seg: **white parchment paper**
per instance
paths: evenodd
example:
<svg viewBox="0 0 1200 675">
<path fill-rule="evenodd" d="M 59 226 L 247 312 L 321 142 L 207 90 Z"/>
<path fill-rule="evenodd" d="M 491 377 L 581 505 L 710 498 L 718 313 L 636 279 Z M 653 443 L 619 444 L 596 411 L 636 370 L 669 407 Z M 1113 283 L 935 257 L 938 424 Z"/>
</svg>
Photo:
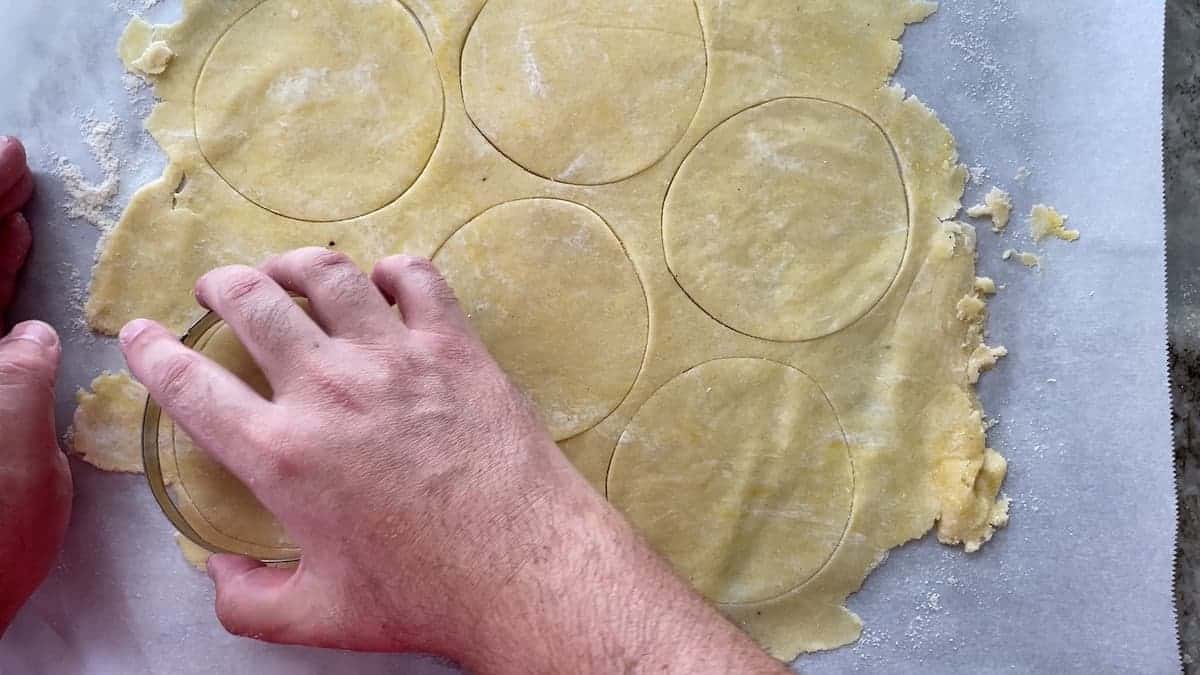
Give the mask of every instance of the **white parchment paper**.
<svg viewBox="0 0 1200 675">
<path fill-rule="evenodd" d="M 899 82 L 933 107 L 957 136 L 963 160 L 981 179 L 968 190 L 968 205 L 995 183 L 1012 191 L 1019 210 L 1008 235 L 995 236 L 980 222 L 980 268 L 1005 287 L 992 304 L 991 340 L 1008 346 L 1013 354 L 983 380 L 982 395 L 994 425 L 989 440 L 1011 460 L 1006 492 L 1013 498 L 1012 524 L 979 554 L 968 556 L 925 539 L 895 551 L 849 603 L 867 625 L 856 646 L 801 658 L 797 665 L 809 672 L 1178 672 L 1171 588 L 1174 524 L 1174 497 L 1165 359 L 1162 187 L 1160 156 L 1162 3 L 1154 0 L 948 0 L 933 18 L 908 30 Z M 109 477 L 77 463 L 75 515 L 61 563 L 0 644 L 0 673 L 73 673 L 437 673 L 451 670 L 428 659 L 347 654 L 268 646 L 226 636 L 213 616 L 211 583 L 182 563 L 142 477 Z M 163 160 L 140 126 L 150 101 L 145 90 L 131 99 L 113 49 L 131 10 L 146 10 L 151 21 L 167 22 L 178 12 L 177 3 L 140 0 L 0 0 L 0 131 L 24 138 L 41 183 L 30 214 L 38 241 L 16 316 L 48 319 L 65 334 L 66 355 L 59 395 L 60 428 L 69 423 L 74 392 L 102 370 L 122 365 L 112 345 L 80 330 L 78 300 L 90 270 L 97 231 L 63 215 L 64 184 L 49 171 L 57 154 L 82 167 L 89 179 L 102 178 L 81 137 L 81 117 L 121 120 L 113 151 L 122 159 L 120 206 L 133 188 L 158 175 Z M 1057 205 L 1084 234 L 1079 244 L 1029 242 L 1024 216 L 1035 201 Z M 1034 250 L 1044 258 L 1037 272 L 999 260 L 1007 248 Z"/>
</svg>

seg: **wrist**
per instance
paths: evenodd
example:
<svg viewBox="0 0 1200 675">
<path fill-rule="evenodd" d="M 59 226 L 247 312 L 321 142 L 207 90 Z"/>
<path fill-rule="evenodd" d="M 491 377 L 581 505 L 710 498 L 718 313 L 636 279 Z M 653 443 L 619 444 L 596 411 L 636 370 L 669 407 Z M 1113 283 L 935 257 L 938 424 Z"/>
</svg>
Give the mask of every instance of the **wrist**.
<svg viewBox="0 0 1200 675">
<path fill-rule="evenodd" d="M 523 551 L 523 559 L 506 561 L 507 570 L 497 588 L 482 594 L 487 600 L 476 613 L 471 643 L 454 655 L 474 673 L 625 672 L 635 665 L 670 665 L 675 651 L 695 642 L 694 629 L 710 620 L 712 611 L 683 585 L 659 558 L 643 544 L 623 518 L 583 480 L 551 444 L 557 466 L 541 468 L 540 498 L 525 501 L 528 509 L 520 521 L 527 530 L 521 546 L 510 550 Z"/>
</svg>

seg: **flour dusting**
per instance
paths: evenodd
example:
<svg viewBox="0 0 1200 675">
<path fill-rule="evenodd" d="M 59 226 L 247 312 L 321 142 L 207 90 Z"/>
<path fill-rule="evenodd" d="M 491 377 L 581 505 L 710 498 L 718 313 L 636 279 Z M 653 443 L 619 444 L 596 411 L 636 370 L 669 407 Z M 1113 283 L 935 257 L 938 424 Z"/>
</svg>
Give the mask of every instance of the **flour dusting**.
<svg viewBox="0 0 1200 675">
<path fill-rule="evenodd" d="M 61 155 L 51 154 L 51 172 L 63 182 L 67 200 L 61 205 L 68 218 L 87 221 L 107 233 L 115 224 L 114 201 L 118 194 L 120 185 L 120 164 L 113 150 L 114 141 L 120 130 L 121 122 L 115 114 L 106 120 L 99 119 L 93 111 L 81 116 L 81 130 L 86 144 L 102 175 L 98 182 L 90 182 L 80 167 Z"/>
<path fill-rule="evenodd" d="M 138 15 L 152 9 L 158 5 L 163 0 L 110 0 L 109 6 L 113 11 L 122 12 L 132 15 Z"/>
<path fill-rule="evenodd" d="M 533 49 L 532 43 L 526 27 L 521 27 L 518 32 L 518 44 L 523 57 L 522 65 L 530 92 L 544 98 L 547 92 L 544 78 Z"/>
</svg>

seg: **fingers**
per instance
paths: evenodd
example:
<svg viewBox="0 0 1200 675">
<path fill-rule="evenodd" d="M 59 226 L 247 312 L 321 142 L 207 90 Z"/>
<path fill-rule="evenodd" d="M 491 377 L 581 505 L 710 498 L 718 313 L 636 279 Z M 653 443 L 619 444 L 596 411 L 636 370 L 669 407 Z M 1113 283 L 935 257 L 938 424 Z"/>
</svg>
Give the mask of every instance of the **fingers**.
<svg viewBox="0 0 1200 675">
<path fill-rule="evenodd" d="M 196 295 L 201 304 L 214 311 L 229 325 L 265 374 L 275 390 L 280 391 L 297 372 L 297 365 L 306 353 L 323 348 L 329 341 L 329 337 L 278 283 L 259 270 L 243 266 L 233 266 L 216 269 L 202 277 L 196 285 Z"/>
<path fill-rule="evenodd" d="M 469 330 L 466 318 L 459 306 L 456 296 L 444 278 L 429 260 L 408 256 L 393 256 L 380 261 L 373 270 L 372 280 L 398 307 L 405 324 L 414 329 L 432 332 L 465 332 Z"/>
<path fill-rule="evenodd" d="M 6 136 L 0 136 L 0 195 L 6 194 L 28 172 L 26 151 L 18 139 Z"/>
<path fill-rule="evenodd" d="M 245 482 L 250 483 L 263 471 L 261 459 L 254 454 L 256 431 L 273 412 L 272 406 L 238 378 L 200 354 L 185 347 L 162 326 L 148 320 L 136 320 L 126 325 L 121 332 L 119 342 L 131 372 L 146 388 L 153 399 L 173 421 L 182 427 L 194 441 Z"/>
<path fill-rule="evenodd" d="M 0 315 L 4 312 L 12 301 L 18 275 L 31 247 L 32 239 L 28 224 L 22 215 L 18 213 L 4 219 L 0 219 Z"/>
<path fill-rule="evenodd" d="M 311 641 L 310 616 L 305 604 L 311 600 L 297 589 L 297 570 L 272 568 L 251 559 L 232 555 L 214 555 L 208 560 L 207 569 L 216 587 L 216 611 L 221 624 L 232 634 L 278 643 L 302 643 Z"/>
<path fill-rule="evenodd" d="M 261 269 L 285 289 L 308 298 L 315 317 L 329 334 L 336 337 L 355 337 L 372 335 L 401 328 L 395 314 L 380 291 L 345 254 L 314 247 L 296 250 L 274 258 L 265 263 Z"/>
<path fill-rule="evenodd" d="M 59 364 L 61 349 L 59 339 L 53 328 L 41 322 L 32 321 L 18 324 L 9 335 L 0 340 L 0 430 L 6 438 L 0 447 L 33 456 L 57 449 L 55 438 L 53 406 L 55 381 Z"/>
<path fill-rule="evenodd" d="M 5 192 L 0 194 L 0 218 L 4 218 L 18 211 L 29 201 L 34 189 L 34 181 L 31 173 L 26 169 L 14 185 Z"/>
</svg>

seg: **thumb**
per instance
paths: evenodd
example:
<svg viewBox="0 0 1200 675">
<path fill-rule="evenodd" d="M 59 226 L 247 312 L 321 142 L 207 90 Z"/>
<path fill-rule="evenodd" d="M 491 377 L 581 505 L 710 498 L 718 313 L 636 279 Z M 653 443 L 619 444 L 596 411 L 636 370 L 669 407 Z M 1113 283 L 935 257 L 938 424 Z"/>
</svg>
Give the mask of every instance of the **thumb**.
<svg viewBox="0 0 1200 675">
<path fill-rule="evenodd" d="M 209 557 L 206 570 L 216 585 L 216 613 L 221 624 L 232 634 L 275 643 L 302 644 L 310 641 L 310 618 L 304 605 L 304 595 L 297 590 L 298 570 L 269 567 L 253 559 L 234 555 L 219 554 Z"/>
<path fill-rule="evenodd" d="M 12 447 L 42 452 L 47 445 L 55 446 L 53 416 L 54 385 L 59 363 L 61 347 L 56 333 L 49 325 L 31 320 L 17 325 L 8 336 L 0 340 L 0 430 L 15 443 L 6 444 Z"/>
</svg>

